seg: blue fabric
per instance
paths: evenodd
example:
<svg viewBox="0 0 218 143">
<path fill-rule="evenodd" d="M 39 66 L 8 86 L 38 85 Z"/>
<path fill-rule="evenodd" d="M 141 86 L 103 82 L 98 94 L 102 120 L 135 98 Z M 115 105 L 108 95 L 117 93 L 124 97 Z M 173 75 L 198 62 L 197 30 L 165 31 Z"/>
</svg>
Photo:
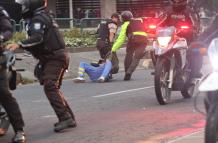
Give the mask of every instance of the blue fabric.
<svg viewBox="0 0 218 143">
<path fill-rule="evenodd" d="M 95 81 L 96 81 L 100 78 L 98 77 L 104 76 L 102 77 L 108 78 L 108 76 L 111 70 L 112 66 L 112 65 L 111 61 L 107 60 L 106 63 L 102 64 L 101 63 L 99 67 L 95 67 L 88 63 L 82 62 L 80 64 L 80 68 L 82 68 L 86 71 L 84 72 L 87 73 L 90 79 L 90 80 Z"/>
</svg>

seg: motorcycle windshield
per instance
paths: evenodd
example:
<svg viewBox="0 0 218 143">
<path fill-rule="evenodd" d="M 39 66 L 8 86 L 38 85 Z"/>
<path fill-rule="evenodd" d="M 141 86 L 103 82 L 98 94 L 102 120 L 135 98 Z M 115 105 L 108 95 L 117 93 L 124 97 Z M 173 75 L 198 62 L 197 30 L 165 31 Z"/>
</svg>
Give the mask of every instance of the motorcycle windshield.
<svg viewBox="0 0 218 143">
<path fill-rule="evenodd" d="M 157 37 L 172 37 L 174 35 L 175 31 L 175 27 L 168 27 L 164 28 L 158 28 L 157 30 L 157 34 L 156 32 Z"/>
</svg>

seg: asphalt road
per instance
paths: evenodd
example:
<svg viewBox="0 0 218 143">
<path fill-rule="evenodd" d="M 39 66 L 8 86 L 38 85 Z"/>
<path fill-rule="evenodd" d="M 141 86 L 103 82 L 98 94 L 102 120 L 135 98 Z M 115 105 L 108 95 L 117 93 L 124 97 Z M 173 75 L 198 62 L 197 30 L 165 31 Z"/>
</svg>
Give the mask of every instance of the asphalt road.
<svg viewBox="0 0 218 143">
<path fill-rule="evenodd" d="M 122 80 L 124 75 L 121 73 L 114 76 L 114 81 L 107 83 L 94 83 L 88 82 L 84 84 L 75 84 L 70 81 L 65 81 L 63 85 L 63 90 L 67 99 L 76 115 L 78 123 L 78 127 L 63 133 L 53 133 L 53 125 L 57 120 L 43 92 L 41 87 L 37 84 L 26 86 L 22 86 L 14 92 L 14 95 L 17 99 L 21 107 L 26 124 L 26 128 L 25 129 L 27 137 L 29 143 L 158 143 L 167 141 L 176 137 L 194 132 L 202 128 L 204 123 L 204 117 L 194 110 L 193 99 L 183 99 L 180 93 L 178 92 L 173 93 L 172 102 L 168 105 L 164 106 L 160 106 L 157 102 L 154 91 L 153 84 L 153 78 L 150 74 L 151 71 L 147 70 L 137 70 L 133 76 L 133 80 L 129 82 L 125 82 Z M 8 133 L 5 137 L 0 138 L 0 143 L 9 143 L 13 134 L 11 127 Z M 199 101 L 199 107 L 203 109 L 203 103 Z M 203 100 L 201 96 L 199 100 Z"/>
</svg>

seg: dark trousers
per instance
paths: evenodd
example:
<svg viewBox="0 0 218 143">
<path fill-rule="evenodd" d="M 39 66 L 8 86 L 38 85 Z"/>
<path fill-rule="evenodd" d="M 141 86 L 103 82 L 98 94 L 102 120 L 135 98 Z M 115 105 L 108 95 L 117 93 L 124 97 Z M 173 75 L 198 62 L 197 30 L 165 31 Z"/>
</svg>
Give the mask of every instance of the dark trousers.
<svg viewBox="0 0 218 143">
<path fill-rule="evenodd" d="M 200 72 L 203 65 L 203 57 L 199 52 L 195 52 L 197 51 L 193 48 L 192 48 L 188 49 L 188 51 L 187 58 L 191 68 L 191 75 L 194 79 L 197 75 L 198 78 L 198 73 Z"/>
<path fill-rule="evenodd" d="M 125 61 L 124 62 L 125 72 L 128 74 L 132 74 L 134 72 L 138 65 L 140 61 L 140 59 L 142 59 L 145 53 L 146 43 L 128 43 L 126 51 Z"/>
<path fill-rule="evenodd" d="M 96 45 L 98 50 L 100 54 L 100 57 L 103 59 L 105 59 L 107 55 L 108 55 L 111 50 L 111 46 L 110 46 L 109 42 L 108 42 L 105 40 L 98 39 L 97 42 L 97 44 Z"/>
<path fill-rule="evenodd" d="M 13 128 L 15 132 L 19 131 L 21 130 L 22 132 L 24 125 L 24 123 L 20 109 L 16 100 L 12 95 L 9 90 L 8 80 L 7 75 L 7 71 L 5 70 L 0 70 L 0 102 L 6 111 L 8 115 Z"/>
<path fill-rule="evenodd" d="M 65 71 L 68 67 L 69 60 L 68 59 L 64 60 L 60 60 L 50 59 L 52 60 L 48 60 L 43 66 L 42 76 L 44 88 L 45 93 L 49 101 L 57 116 L 60 122 L 61 121 L 71 118 L 75 119 L 74 115 L 72 111 L 64 97 L 63 93 L 60 90 L 61 85 L 62 81 Z M 58 57 L 63 59 L 65 57 Z"/>
</svg>

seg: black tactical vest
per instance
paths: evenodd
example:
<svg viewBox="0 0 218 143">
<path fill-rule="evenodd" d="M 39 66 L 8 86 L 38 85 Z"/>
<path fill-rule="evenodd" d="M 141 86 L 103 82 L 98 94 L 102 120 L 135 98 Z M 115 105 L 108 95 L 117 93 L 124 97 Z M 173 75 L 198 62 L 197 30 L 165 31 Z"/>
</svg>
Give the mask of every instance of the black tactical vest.
<svg viewBox="0 0 218 143">
<path fill-rule="evenodd" d="M 116 23 L 110 20 L 111 21 L 105 21 L 107 20 L 101 22 L 97 31 L 97 38 L 102 40 L 103 41 L 109 41 L 109 27 L 108 29 L 109 24 L 113 23 L 117 25 Z"/>
</svg>

